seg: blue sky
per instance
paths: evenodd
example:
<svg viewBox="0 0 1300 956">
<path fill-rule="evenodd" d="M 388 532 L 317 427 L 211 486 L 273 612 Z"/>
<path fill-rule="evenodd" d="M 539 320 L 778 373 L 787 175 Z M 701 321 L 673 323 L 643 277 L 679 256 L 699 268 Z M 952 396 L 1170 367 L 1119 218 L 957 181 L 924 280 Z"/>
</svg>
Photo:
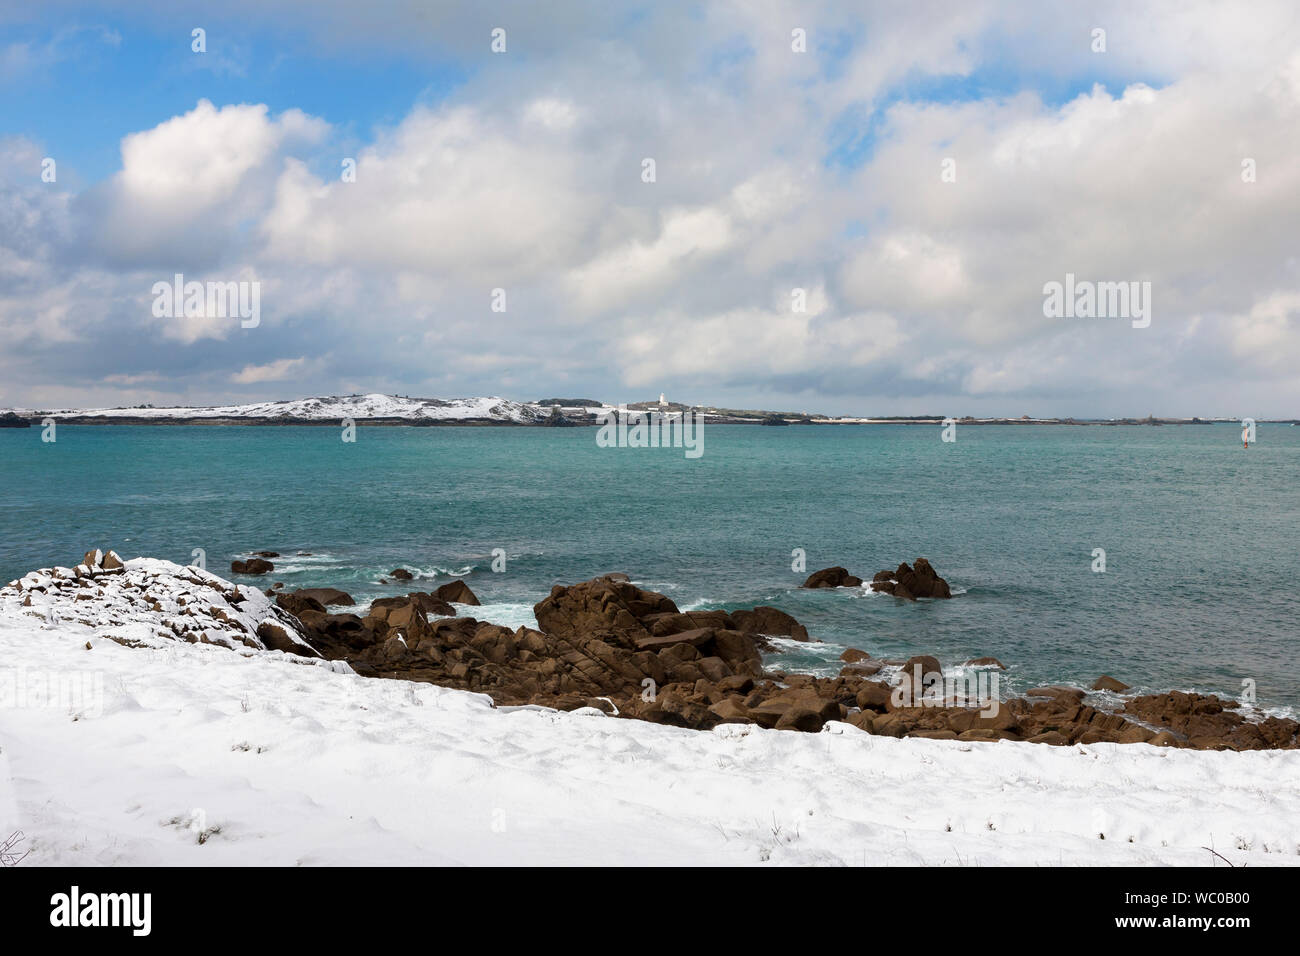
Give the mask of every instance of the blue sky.
<svg viewBox="0 0 1300 956">
<path fill-rule="evenodd" d="M 1268 0 L 1245 15 L 1208 2 L 887 4 L 849 10 L 836 3 L 503 3 L 487 8 L 388 0 L 209 4 L 56 1 L 0 11 L 0 330 L 10 345 L 0 363 L 0 405 L 195 403 L 357 391 L 529 398 L 572 391 L 631 401 L 665 391 L 700 402 L 862 413 L 1287 415 L 1300 399 L 1289 365 L 1300 358 L 1295 219 L 1300 33 L 1292 5 Z M 213 322 L 156 322 L 147 305 L 151 283 L 182 269 L 201 281 L 260 281 L 267 319 L 254 331 Z M 1125 322 L 1063 323 L 1042 314 L 1042 287 L 1068 271 L 1100 281 L 1152 281 L 1157 320 L 1140 336 Z M 483 307 L 495 288 L 510 291 L 508 314 Z M 339 182 L 341 158 L 358 159 L 358 182 Z M 58 160 L 58 182 L 39 181 L 42 158 Z M 489 50 L 491 29 L 507 29 L 508 53 Z M 206 29 L 206 53 L 191 52 L 193 27 Z M 808 32 L 807 53 L 791 50 L 792 29 Z M 940 180 L 939 163 L 952 159 L 957 180 Z M 1261 172 L 1247 183 L 1239 171 L 1248 158 Z M 653 183 L 641 177 L 646 157 L 658 164 Z M 795 288 L 812 304 L 792 311 Z"/>
</svg>

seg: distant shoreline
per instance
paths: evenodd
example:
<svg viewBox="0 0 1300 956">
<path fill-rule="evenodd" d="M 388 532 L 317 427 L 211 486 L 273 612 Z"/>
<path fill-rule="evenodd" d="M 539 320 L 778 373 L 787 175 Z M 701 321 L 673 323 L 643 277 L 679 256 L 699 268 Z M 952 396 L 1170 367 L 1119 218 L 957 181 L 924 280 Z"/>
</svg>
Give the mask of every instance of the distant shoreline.
<svg viewBox="0 0 1300 956">
<path fill-rule="evenodd" d="M 342 419 L 267 417 L 167 417 L 89 416 L 52 413 L 40 415 L 18 415 L 24 424 L 0 423 L 0 428 L 40 427 L 47 417 L 62 425 L 139 426 L 304 426 L 337 427 Z M 472 419 L 351 418 L 355 424 L 384 427 L 514 427 L 527 428 L 594 427 L 600 424 L 592 415 L 588 418 L 568 418 L 562 423 L 505 421 L 494 419 Z M 1138 419 L 1101 420 L 1065 419 L 995 419 L 955 419 L 956 424 L 964 426 L 1005 425 L 1023 426 L 1046 425 L 1071 426 L 1203 426 L 1224 425 L 1240 427 L 1241 422 L 1234 420 Z M 707 424 L 730 425 L 844 426 L 861 425 L 939 426 L 945 423 L 944 419 L 885 418 L 812 418 L 786 419 L 779 422 L 747 418 L 739 418 L 702 413 Z M 1257 424 L 1292 425 L 1300 424 L 1296 419 L 1260 419 Z"/>
</svg>

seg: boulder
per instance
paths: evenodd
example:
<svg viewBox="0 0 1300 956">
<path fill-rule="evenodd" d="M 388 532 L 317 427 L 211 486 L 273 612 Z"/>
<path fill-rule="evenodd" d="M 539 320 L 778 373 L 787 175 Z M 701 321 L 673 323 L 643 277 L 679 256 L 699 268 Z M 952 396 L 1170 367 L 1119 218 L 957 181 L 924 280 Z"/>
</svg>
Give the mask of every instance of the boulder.
<svg viewBox="0 0 1300 956">
<path fill-rule="evenodd" d="M 850 574 L 844 567 L 836 566 L 817 571 L 810 575 L 800 587 L 811 589 L 845 587 L 856 587 L 862 584 L 862 579 Z"/>
<path fill-rule="evenodd" d="M 351 595 L 341 590 L 334 588 L 303 588 L 290 593 L 301 597 L 313 599 L 323 605 L 328 606 L 340 605 L 345 606 L 351 606 L 356 603 Z"/>
<path fill-rule="evenodd" d="M 454 580 L 439 587 L 433 592 L 433 596 L 442 601 L 474 606 L 479 606 L 480 602 L 468 585 L 462 580 Z"/>
<path fill-rule="evenodd" d="M 872 656 L 865 651 L 855 648 L 849 648 L 841 653 L 839 660 L 850 664 L 869 660 Z"/>
<path fill-rule="evenodd" d="M 268 620 L 260 622 L 256 631 L 258 637 L 267 648 L 306 657 L 320 657 L 320 654 L 296 641 L 291 638 L 285 628 Z"/>
<path fill-rule="evenodd" d="M 1091 690 L 1098 691 L 1104 690 L 1119 693 L 1130 689 L 1130 686 L 1108 675 L 1103 674 L 1098 680 L 1091 685 Z"/>
<path fill-rule="evenodd" d="M 314 597 L 298 592 L 280 593 L 273 593 L 275 602 L 278 606 L 296 616 L 300 615 L 304 611 L 325 612 L 325 605 Z"/>
<path fill-rule="evenodd" d="M 1026 693 L 1027 697 L 1063 698 L 1079 701 L 1084 698 L 1085 692 L 1079 689 L 1060 685 L 1048 685 L 1029 689 Z"/>
<path fill-rule="evenodd" d="M 231 571 L 238 574 L 253 575 L 259 575 L 268 573 L 274 569 L 274 565 L 270 561 L 255 557 L 244 561 L 236 560 L 231 563 Z"/>
<path fill-rule="evenodd" d="M 964 666 L 975 667 L 994 667 L 1002 670 L 1006 670 L 1006 666 L 996 657 L 986 656 L 966 661 Z"/>
<path fill-rule="evenodd" d="M 410 571 L 403 568 L 398 568 L 391 571 L 389 575 L 391 577 L 398 580 L 412 580 L 414 576 Z"/>
<path fill-rule="evenodd" d="M 902 699 L 905 707 L 922 698 L 935 696 L 942 688 L 942 668 L 937 658 L 929 655 L 918 655 L 907 660 L 902 666 L 897 685 L 902 689 Z"/>
<path fill-rule="evenodd" d="M 790 615 L 774 607 L 759 606 L 749 610 L 739 610 L 731 612 L 730 616 L 736 630 L 746 634 L 788 636 L 796 640 L 806 642 L 810 639 L 806 628 L 798 622 Z"/>
</svg>

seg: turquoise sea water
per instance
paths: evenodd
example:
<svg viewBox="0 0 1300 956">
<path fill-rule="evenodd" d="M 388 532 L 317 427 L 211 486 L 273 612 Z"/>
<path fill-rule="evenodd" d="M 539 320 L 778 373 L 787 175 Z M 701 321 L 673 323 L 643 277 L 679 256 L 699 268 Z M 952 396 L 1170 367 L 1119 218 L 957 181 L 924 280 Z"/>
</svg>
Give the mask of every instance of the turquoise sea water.
<svg viewBox="0 0 1300 956">
<path fill-rule="evenodd" d="M 0 431 L 0 582 L 51 564 L 71 565 L 92 545 L 189 564 L 194 548 L 206 551 L 208 569 L 229 576 L 229 560 L 260 548 L 282 552 L 275 573 L 245 583 L 343 587 L 360 600 L 431 586 L 463 572 L 486 606 L 476 616 L 509 624 L 525 623 L 550 587 L 618 569 L 690 609 L 774 604 L 797 616 L 824 645 L 801 647 L 780 658 L 786 664 L 827 673 L 845 644 L 887 657 L 928 651 L 947 664 L 992 654 L 1011 666 L 1003 686 L 1013 690 L 1047 682 L 1090 682 L 1105 671 L 1143 689 L 1197 689 L 1239 695 L 1244 679 L 1254 680 L 1262 706 L 1300 709 L 1300 627 L 1294 603 L 1300 568 L 1300 428 L 1260 425 L 1257 444 L 1243 451 L 1239 426 L 961 426 L 956 443 L 942 443 L 938 426 L 706 426 L 703 457 L 687 460 L 680 449 L 599 448 L 589 428 L 360 428 L 352 445 L 333 427 L 60 426 L 55 444 L 41 443 L 40 429 Z M 929 558 L 958 594 L 953 600 L 908 604 L 858 590 L 800 591 L 791 552 L 805 550 L 808 571 L 839 563 L 862 577 L 920 556 Z M 377 579 L 399 565 L 423 572 L 425 581 L 383 587 Z M 1105 548 L 1107 571 L 1093 573 L 1093 548 Z M 490 570 L 495 548 L 507 552 L 505 573 Z"/>
</svg>

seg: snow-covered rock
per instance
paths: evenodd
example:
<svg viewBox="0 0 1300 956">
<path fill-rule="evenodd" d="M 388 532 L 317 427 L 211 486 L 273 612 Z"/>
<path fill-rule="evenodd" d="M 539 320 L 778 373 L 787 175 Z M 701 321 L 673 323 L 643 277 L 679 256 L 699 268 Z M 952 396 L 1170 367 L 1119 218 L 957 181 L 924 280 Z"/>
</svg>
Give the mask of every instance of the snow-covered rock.
<svg viewBox="0 0 1300 956">
<path fill-rule="evenodd" d="M 0 589 L 0 615 L 36 619 L 41 625 L 67 633 L 83 629 L 90 635 L 106 638 L 130 646 L 156 646 L 177 641 L 219 645 L 238 650 L 259 651 L 277 650 L 310 657 L 318 656 L 304 638 L 296 619 L 279 608 L 258 589 L 234 584 L 200 568 L 140 557 L 123 563 L 113 551 L 91 550 L 75 568 L 55 567 L 33 571 Z"/>
</svg>

